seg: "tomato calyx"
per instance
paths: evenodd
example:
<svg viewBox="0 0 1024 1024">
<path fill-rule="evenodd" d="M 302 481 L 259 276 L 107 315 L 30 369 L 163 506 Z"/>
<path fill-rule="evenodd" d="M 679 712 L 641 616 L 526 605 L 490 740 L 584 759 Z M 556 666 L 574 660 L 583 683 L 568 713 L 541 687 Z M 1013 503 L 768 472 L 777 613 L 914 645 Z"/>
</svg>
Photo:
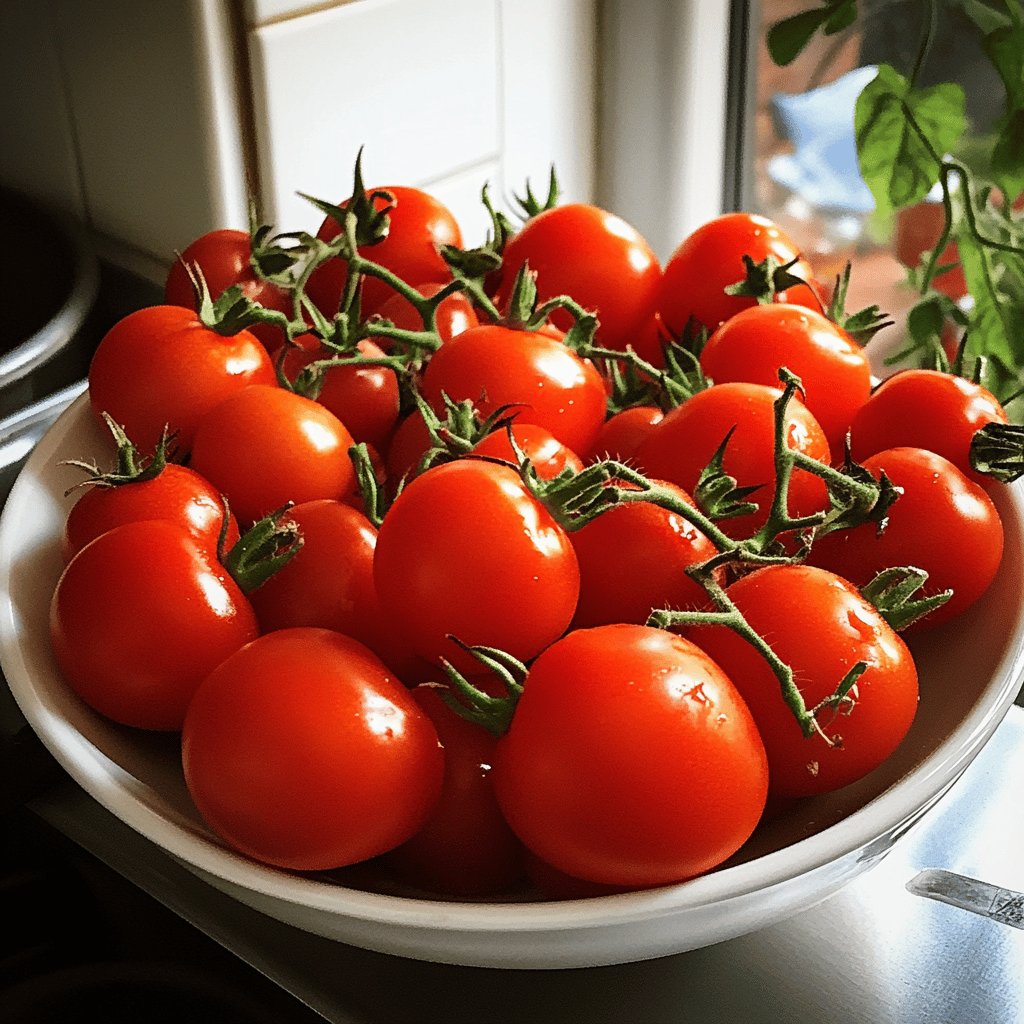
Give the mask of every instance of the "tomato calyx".
<svg viewBox="0 0 1024 1024">
<path fill-rule="evenodd" d="M 755 513 L 758 508 L 757 503 L 745 500 L 751 495 L 763 489 L 764 484 L 738 486 L 738 481 L 724 470 L 724 454 L 736 429 L 733 425 L 705 468 L 701 471 L 692 495 L 699 506 L 711 519 L 718 520 L 741 517 Z"/>
<path fill-rule="evenodd" d="M 247 297 L 240 285 L 233 285 L 226 289 L 215 299 L 210 294 L 209 289 L 199 265 L 185 263 L 185 269 L 195 290 L 197 314 L 200 321 L 208 330 L 225 337 L 232 337 L 258 323 L 269 324 L 279 328 L 287 335 L 295 328 L 284 313 L 263 306 Z"/>
<path fill-rule="evenodd" d="M 105 410 L 101 415 L 110 431 L 116 446 L 116 462 L 114 467 L 107 471 L 101 470 L 96 462 L 87 462 L 83 460 L 65 460 L 62 464 L 76 467 L 87 473 L 88 477 L 68 490 L 66 496 L 79 487 L 90 486 L 113 487 L 150 480 L 160 475 L 169 461 L 169 449 L 173 442 L 173 434 L 165 427 L 152 456 L 143 458 L 123 428 Z"/>
<path fill-rule="evenodd" d="M 985 425 L 973 434 L 970 445 L 970 464 L 975 471 L 992 477 L 1002 483 L 1010 483 L 1024 476 L 1024 427 L 1018 424 L 993 422 Z"/>
<path fill-rule="evenodd" d="M 525 196 L 512 195 L 524 219 L 528 220 L 548 210 L 555 208 L 558 204 L 560 196 L 560 188 L 557 178 L 555 166 L 552 164 L 549 171 L 549 178 L 547 195 L 542 202 L 533 192 L 529 179 L 527 179 L 525 186 Z"/>
<path fill-rule="evenodd" d="M 861 588 L 862 595 L 877 608 L 882 616 L 895 631 L 900 632 L 949 600 L 953 595 L 953 590 L 947 589 L 926 597 L 914 597 L 927 581 L 929 575 L 925 570 L 911 566 L 899 566 L 884 570 L 876 575 L 868 584 Z"/>
<path fill-rule="evenodd" d="M 560 309 L 568 310 L 574 321 L 562 339 L 566 347 L 585 359 L 593 346 L 593 340 L 599 323 L 595 314 L 582 308 L 570 295 L 556 295 L 538 306 L 538 293 L 536 285 L 537 273 L 529 268 L 528 262 L 524 262 L 516 274 L 506 312 L 497 319 L 501 325 L 514 330 L 538 331 L 549 321 L 551 314 Z"/>
<path fill-rule="evenodd" d="M 381 485 L 368 446 L 364 441 L 349 448 L 348 455 L 355 471 L 356 488 L 362 501 L 364 514 L 374 528 L 379 529 L 390 503 L 386 489 Z"/>
<path fill-rule="evenodd" d="M 294 288 L 296 271 L 306 258 L 308 250 L 296 233 L 274 233 L 273 226 L 261 222 L 255 198 L 250 197 L 249 206 L 250 266 L 254 274 L 259 278 L 287 289 Z M 288 239 L 296 240 L 295 244 L 288 246 L 281 244 Z"/>
<path fill-rule="evenodd" d="M 286 516 L 294 503 L 290 502 L 253 524 L 230 549 L 225 548 L 229 518 L 228 502 L 224 498 L 224 518 L 217 549 L 218 559 L 245 595 L 250 594 L 291 560 L 303 546 L 303 539 L 298 524 Z"/>
<path fill-rule="evenodd" d="M 487 277 L 501 267 L 505 247 L 514 230 L 510 220 L 503 212 L 495 210 L 489 196 L 489 185 L 485 182 L 481 194 L 481 199 L 490 218 L 491 226 L 483 245 L 470 249 L 462 249 L 449 244 L 441 247 L 440 254 L 455 276 L 463 279 L 479 290 L 484 287 Z"/>
<path fill-rule="evenodd" d="M 825 316 L 842 329 L 857 343 L 863 346 L 877 333 L 884 328 L 895 325 L 888 313 L 883 313 L 877 303 L 851 314 L 845 310 L 851 274 L 851 264 L 848 260 L 842 273 L 837 276 L 829 306 L 822 310 Z"/>
<path fill-rule="evenodd" d="M 620 350 L 587 344 L 578 351 L 583 357 L 600 361 L 604 373 L 611 381 L 610 411 L 616 411 L 629 407 L 623 403 L 655 405 L 667 412 L 685 402 L 699 392 L 712 386 L 712 381 L 702 372 L 697 355 L 688 347 L 673 340 L 668 340 L 661 346 L 666 366 L 658 367 L 641 356 L 630 346 Z"/>
<path fill-rule="evenodd" d="M 810 283 L 802 277 L 791 273 L 791 268 L 800 263 L 802 258 L 798 255 L 784 264 L 769 254 L 763 261 L 757 262 L 748 254 L 743 254 L 741 258 L 745 269 L 745 278 L 723 288 L 727 295 L 753 298 L 759 304 L 769 304 L 775 302 L 777 295 L 793 287 L 800 285 L 810 287 Z"/>
<path fill-rule="evenodd" d="M 440 695 L 445 704 L 463 718 L 478 725 L 499 738 L 508 730 L 528 672 L 525 664 L 508 653 L 492 647 L 467 645 L 454 635 L 448 635 L 448 639 L 477 660 L 489 674 L 497 677 L 505 691 L 503 695 L 490 694 L 472 684 L 459 670 L 446 659 L 441 658 L 441 664 L 451 688 L 443 690 Z"/>
</svg>

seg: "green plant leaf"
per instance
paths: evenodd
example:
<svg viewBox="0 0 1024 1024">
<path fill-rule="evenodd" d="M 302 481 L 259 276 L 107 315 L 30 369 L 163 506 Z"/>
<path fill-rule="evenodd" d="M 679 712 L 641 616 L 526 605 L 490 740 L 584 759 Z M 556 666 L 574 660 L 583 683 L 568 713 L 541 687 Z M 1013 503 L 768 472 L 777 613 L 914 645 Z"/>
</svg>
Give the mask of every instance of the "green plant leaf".
<svg viewBox="0 0 1024 1024">
<path fill-rule="evenodd" d="M 1024 107 L 1024 24 L 1019 23 L 999 28 L 985 37 L 982 45 L 1003 82 L 1007 96 L 1007 112 L 1011 113 Z"/>
<path fill-rule="evenodd" d="M 906 78 L 884 63 L 858 98 L 855 111 L 855 128 L 861 173 L 881 210 L 908 206 L 923 199 L 938 179 L 942 157 L 952 148 L 966 129 L 965 98 L 961 87 L 953 83 L 943 83 L 925 88 L 912 88 Z"/>
<path fill-rule="evenodd" d="M 1004 264 L 1019 273 L 1024 272 L 1021 257 L 986 247 L 975 238 L 970 231 L 958 232 L 957 243 L 968 289 L 975 302 L 970 328 L 971 338 L 981 352 L 994 357 L 1010 366 L 1020 366 L 1024 360 L 1024 304 L 1000 287 L 1001 278 L 1005 272 Z"/>
<path fill-rule="evenodd" d="M 765 38 L 771 59 L 779 66 L 787 66 L 803 51 L 819 28 L 827 35 L 832 35 L 852 25 L 857 17 L 857 0 L 827 0 L 822 6 L 801 12 L 781 20 L 770 27 Z"/>
<path fill-rule="evenodd" d="M 983 33 L 987 35 L 1010 24 L 1008 17 L 1002 13 L 994 9 L 982 0 L 961 0 L 961 6 L 965 13 Z"/>
<path fill-rule="evenodd" d="M 1006 197 L 1014 198 L 1024 192 L 1024 109 L 1017 109 L 1005 122 L 993 148 L 991 173 Z"/>
</svg>

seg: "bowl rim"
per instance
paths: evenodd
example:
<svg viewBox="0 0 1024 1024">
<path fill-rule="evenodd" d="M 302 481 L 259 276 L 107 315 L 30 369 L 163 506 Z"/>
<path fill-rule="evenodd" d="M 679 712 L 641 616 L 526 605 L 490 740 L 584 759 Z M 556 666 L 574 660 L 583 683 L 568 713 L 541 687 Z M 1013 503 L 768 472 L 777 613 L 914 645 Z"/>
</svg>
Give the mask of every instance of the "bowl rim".
<svg viewBox="0 0 1024 1024">
<path fill-rule="evenodd" d="M 265 866 L 227 847 L 169 806 L 160 806 L 162 798 L 121 768 L 81 733 L 34 698 L 36 686 L 19 637 L 19 620 L 7 584 L 19 546 L 12 522 L 28 509 L 39 474 L 88 408 L 89 395 L 85 392 L 61 415 L 30 456 L 11 491 L 0 521 L 0 664 L 24 716 L 53 755 L 76 782 L 109 811 L 182 862 L 233 886 L 300 907 L 345 918 L 428 930 L 443 929 L 479 933 L 563 930 L 567 925 L 565 906 L 572 905 L 571 928 L 582 929 L 708 908 L 764 891 L 820 870 L 917 820 L 961 775 L 1005 716 L 1024 680 L 1024 603 L 1016 607 L 1011 637 L 984 692 L 987 699 L 979 700 L 939 746 L 898 782 L 856 810 L 818 832 L 746 862 L 724 867 L 684 882 L 646 890 L 568 900 L 514 902 L 441 900 L 366 891 Z M 1024 483 L 1006 486 L 1007 503 L 1013 508 L 1018 528 L 1024 528 Z"/>
</svg>

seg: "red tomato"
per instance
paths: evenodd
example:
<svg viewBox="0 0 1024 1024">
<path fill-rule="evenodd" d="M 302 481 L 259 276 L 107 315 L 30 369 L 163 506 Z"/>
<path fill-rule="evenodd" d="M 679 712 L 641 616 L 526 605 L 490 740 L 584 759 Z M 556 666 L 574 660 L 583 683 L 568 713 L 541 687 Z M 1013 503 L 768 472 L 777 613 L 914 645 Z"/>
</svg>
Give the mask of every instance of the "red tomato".
<svg viewBox="0 0 1024 1024">
<path fill-rule="evenodd" d="M 945 222 L 945 209 L 941 202 L 922 202 L 913 206 L 900 209 L 895 214 L 893 248 L 898 259 L 907 268 L 918 267 L 922 253 L 932 250 L 938 241 Z M 955 300 L 962 298 L 969 292 L 962 267 L 958 265 L 938 275 L 932 280 L 932 287 Z M 959 250 L 956 242 L 952 240 L 947 242 L 938 260 L 938 265 L 959 264 Z"/>
<path fill-rule="evenodd" d="M 727 295 L 724 289 L 743 280 L 747 274 L 742 257 L 747 254 L 757 264 L 771 256 L 781 265 L 799 257 L 799 247 L 778 225 L 763 216 L 741 212 L 726 214 L 702 224 L 679 245 L 666 264 L 657 307 L 668 330 L 675 335 L 681 335 L 692 317 L 711 332 L 742 309 L 757 304 L 753 297 Z M 819 310 L 821 305 L 812 288 L 799 285 L 779 293 L 775 299 Z M 810 281 L 814 278 L 806 260 L 800 259 L 789 272 Z"/>
<path fill-rule="evenodd" d="M 263 862 L 296 871 L 326 870 L 370 859 L 404 842 L 422 826 L 440 793 L 444 758 L 433 726 L 405 689 L 367 648 L 348 637 L 323 629 L 297 628 L 266 634 L 221 663 L 202 683 L 189 708 L 182 735 L 184 777 L 197 808 L 213 830 L 240 851 Z"/>
<path fill-rule="evenodd" d="M 535 424 L 525 423 L 513 423 L 511 427 L 512 436 L 520 449 L 527 456 L 541 480 L 550 480 L 568 468 L 577 472 L 583 469 L 583 462 L 578 456 L 559 441 L 546 429 Z M 473 454 L 501 459 L 515 463 L 517 460 L 506 429 L 499 429 L 489 434 L 474 446 Z"/>
<path fill-rule="evenodd" d="M 185 266 L 198 265 L 212 298 L 217 298 L 230 287 L 238 285 L 245 297 L 268 309 L 279 311 L 291 318 L 293 311 L 293 300 L 290 292 L 259 274 L 252 261 L 251 238 L 249 232 L 233 229 L 218 229 L 206 233 L 189 244 L 171 266 L 165 284 L 165 302 L 195 311 L 198 307 L 194 288 Z M 268 324 L 257 324 L 250 330 L 268 349 L 280 345 L 285 338 L 279 327 Z"/>
<path fill-rule="evenodd" d="M 366 442 L 378 450 L 385 449 L 398 422 L 400 401 L 399 385 L 395 372 L 388 367 L 352 364 L 331 368 L 326 372 L 317 401 L 332 412 L 343 422 L 356 442 Z M 332 358 L 332 351 L 321 344 L 315 335 L 307 334 L 297 338 L 297 345 L 286 352 L 283 359 L 283 372 L 292 382 L 304 367 L 315 361 Z M 379 358 L 385 353 L 371 341 L 364 339 L 357 343 L 357 352 L 368 358 Z"/>
<path fill-rule="evenodd" d="M 568 537 L 546 510 L 530 495 L 513 469 L 481 460 L 464 459 L 440 465 L 414 479 L 395 500 L 380 526 L 374 564 L 375 583 L 384 612 L 419 655 L 433 661 L 442 655 L 473 672 L 478 666 L 446 638 L 451 634 L 466 644 L 496 647 L 526 661 L 563 633 L 571 618 L 578 598 L 579 578 L 576 558 Z"/>
<path fill-rule="evenodd" d="M 696 627 L 691 636 L 733 680 L 750 708 L 767 750 L 771 793 L 780 796 L 805 796 L 833 791 L 862 777 L 885 761 L 902 741 L 915 715 L 918 701 L 917 673 L 909 649 L 878 612 L 850 583 L 820 568 L 793 564 L 763 568 L 743 577 L 729 587 L 728 594 L 753 629 L 768 642 L 778 657 L 791 667 L 808 710 L 831 695 L 849 671 L 861 660 L 868 665 L 851 692 L 853 707 L 822 711 L 818 720 L 833 747 L 818 733 L 806 739 L 796 719 L 782 698 L 780 685 L 763 656 L 727 626 Z"/>
<path fill-rule="evenodd" d="M 440 696 L 446 687 L 428 683 L 415 687 L 412 696 L 433 722 L 445 752 L 445 774 L 441 795 L 424 827 L 413 837 L 384 858 L 387 864 L 402 880 L 421 889 L 463 897 L 484 897 L 507 891 L 523 875 L 523 848 L 498 808 L 491 779 L 497 737 L 453 712 Z"/>
<path fill-rule="evenodd" d="M 647 328 L 654 314 L 662 268 L 649 245 L 637 231 L 619 217 L 588 204 L 568 204 L 548 209 L 533 217 L 508 241 L 503 254 L 502 277 L 495 301 L 500 310 L 507 306 L 517 273 L 525 263 L 535 273 L 539 302 L 561 295 L 569 295 L 585 309 L 596 313 L 599 320 L 597 343 L 622 350 Z M 566 330 L 572 322 L 568 313 L 559 310 L 551 317 L 556 325 Z"/>
<path fill-rule="evenodd" d="M 389 214 L 390 226 L 387 236 L 377 244 L 365 247 L 359 254 L 390 270 L 407 283 L 450 280 L 451 274 L 439 251 L 443 245 L 463 246 L 461 231 L 453 214 L 439 201 L 420 189 L 406 186 L 384 186 L 395 199 Z M 347 262 L 337 257 L 313 270 L 306 293 L 328 319 L 338 311 L 347 276 Z M 377 311 L 395 292 L 379 279 L 366 276 L 364 280 L 361 298 L 361 313 L 365 317 Z M 330 243 L 342 230 L 333 217 L 326 217 L 318 230 L 317 237 Z M 376 209 L 384 208 L 385 200 L 375 199 Z M 367 196 L 382 189 L 367 189 Z"/>
<path fill-rule="evenodd" d="M 644 624 L 653 610 L 695 608 L 707 604 L 706 590 L 685 573 L 686 567 L 712 558 L 719 550 L 702 532 L 678 515 L 646 501 L 613 507 L 570 535 L 580 567 L 580 596 L 573 622 L 576 628 L 617 623 Z M 670 484 L 663 484 L 682 501 L 692 505 L 692 499 L 682 489 Z"/>
<path fill-rule="evenodd" d="M 479 324 L 477 313 L 470 299 L 464 293 L 456 292 L 442 299 L 435 312 L 435 325 L 443 343 L 466 330 Z M 395 326 L 404 330 L 423 331 L 422 317 L 403 295 L 395 292 L 377 311 L 379 316 L 392 322 Z M 444 287 L 442 283 L 415 284 L 415 289 L 426 297 L 432 297 Z M 390 351 L 392 347 L 391 339 L 377 336 L 374 341 L 385 351 Z"/>
<path fill-rule="evenodd" d="M 675 483 L 692 495 L 703 468 L 709 463 L 731 428 L 736 429 L 725 451 L 724 468 L 742 486 L 765 485 L 750 498 L 760 505 L 756 513 L 720 521 L 721 528 L 735 538 L 747 537 L 766 521 L 775 482 L 774 451 L 774 403 L 782 392 L 765 385 L 736 382 L 719 384 L 700 392 L 667 414 L 653 429 L 637 451 L 636 460 L 650 476 Z M 789 447 L 826 463 L 831 459 L 828 444 L 822 429 L 803 403 L 795 396 L 787 408 L 786 436 Z M 827 492 L 823 480 L 804 470 L 796 469 L 792 474 L 789 491 L 791 515 L 807 515 L 828 508 Z"/>
<path fill-rule="evenodd" d="M 739 380 L 778 387 L 780 367 L 786 367 L 802 380 L 805 403 L 826 433 L 832 452 L 844 451 L 844 440 L 855 414 L 867 402 L 871 389 L 871 368 L 866 352 L 841 328 L 815 310 L 786 303 L 767 305 L 757 305 L 741 311 L 722 324 L 710 337 L 700 356 L 701 368 L 716 384 Z"/>
<path fill-rule="evenodd" d="M 66 518 L 62 539 L 62 550 L 66 562 L 91 540 L 111 529 L 129 522 L 153 519 L 167 520 L 180 524 L 199 541 L 215 553 L 223 524 L 225 509 L 219 492 L 202 476 L 189 468 L 168 462 L 155 477 L 108 486 L 100 484 L 92 486 L 79 497 Z M 236 517 L 230 514 L 225 541 L 228 548 L 239 539 Z"/>
<path fill-rule="evenodd" d="M 353 444 L 352 436 L 334 414 L 316 402 L 276 386 L 252 385 L 220 403 L 201 420 L 196 431 L 191 465 L 227 495 L 231 507 L 241 523 L 251 523 L 292 501 L 296 504 L 320 498 L 341 498 L 353 489 L 356 475 L 348 453 Z"/>
<path fill-rule="evenodd" d="M 583 879 L 612 885 L 649 886 L 675 882 L 710 870 L 737 850 L 751 834 L 765 805 L 768 778 L 764 747 L 746 705 L 722 670 L 694 644 L 663 630 L 619 624 L 574 631 L 545 650 L 532 665 L 510 727 L 498 746 L 493 779 L 498 801 L 510 825 L 532 852 L 561 872 Z"/>
<path fill-rule="evenodd" d="M 539 332 L 518 330 L 498 325 L 481 325 L 453 338 L 433 355 L 424 373 L 421 390 L 424 397 L 438 413 L 443 410 L 442 392 L 455 401 L 472 400 L 485 417 L 503 405 L 515 405 L 518 424 L 533 423 L 545 427 L 572 452 L 589 451 L 605 419 L 606 393 L 602 378 L 590 362 L 582 359 L 560 341 Z"/>
<path fill-rule="evenodd" d="M 205 544 L 198 542 L 184 526 L 164 520 L 145 520 L 114 527 L 81 549 L 66 566 L 53 595 L 50 617 L 51 644 L 62 674 L 73 690 L 92 708 L 122 724 L 153 730 L 180 730 L 187 705 L 203 678 L 227 656 L 258 635 L 257 619 L 248 601 Z"/>
<path fill-rule="evenodd" d="M 999 513 L 985 491 L 944 458 L 921 448 L 897 448 L 871 455 L 862 465 L 877 479 L 884 472 L 901 493 L 889 511 L 885 527 L 880 533 L 874 523 L 825 535 L 813 545 L 810 560 L 863 587 L 879 572 L 889 567 L 914 566 L 930 574 L 921 597 L 952 588 L 953 597 L 908 629 L 932 628 L 961 614 L 985 592 L 998 570 L 1003 550 L 1004 533 Z"/>
<path fill-rule="evenodd" d="M 970 464 L 970 445 L 975 433 L 989 423 L 1006 423 L 1009 419 L 1001 404 L 986 388 L 956 375 L 928 369 L 908 369 L 895 374 L 881 383 L 855 418 L 851 430 L 851 452 L 857 462 L 888 448 L 903 447 L 924 448 L 944 456 L 969 478 L 984 485 L 992 485 L 992 478 L 975 472 Z"/>
<path fill-rule="evenodd" d="M 650 433 L 652 428 L 664 418 L 664 412 L 656 406 L 635 406 L 614 414 L 606 420 L 598 434 L 588 461 L 592 462 L 604 459 L 610 459 L 635 464 L 635 455 L 640 445 Z"/>
<path fill-rule="evenodd" d="M 107 332 L 94 353 L 88 374 L 91 406 L 99 423 L 106 411 L 142 451 L 155 450 L 166 425 L 174 432 L 178 454 L 188 453 L 197 421 L 224 398 L 251 384 L 274 384 L 277 378 L 266 350 L 252 334 L 244 330 L 233 336 L 222 336 L 203 325 L 192 311 L 174 305 L 145 307 L 128 315 Z"/>
</svg>

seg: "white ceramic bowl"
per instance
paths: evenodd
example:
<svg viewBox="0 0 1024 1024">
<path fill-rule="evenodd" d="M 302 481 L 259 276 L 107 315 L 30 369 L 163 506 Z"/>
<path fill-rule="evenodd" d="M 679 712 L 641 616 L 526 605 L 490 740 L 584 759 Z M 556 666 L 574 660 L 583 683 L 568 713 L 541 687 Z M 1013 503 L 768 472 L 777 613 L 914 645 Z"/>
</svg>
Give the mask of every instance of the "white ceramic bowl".
<svg viewBox="0 0 1024 1024">
<path fill-rule="evenodd" d="M 360 891 L 327 880 L 266 868 L 228 849 L 205 827 L 191 803 L 181 775 L 176 737 L 126 730 L 98 716 L 75 697 L 61 679 L 48 647 L 48 605 L 61 565 L 58 538 L 70 500 L 62 493 L 76 478 L 61 459 L 108 456 L 83 396 L 49 431 L 16 481 L 0 522 L 0 663 L 23 713 L 55 757 L 88 793 L 121 819 L 219 889 L 273 917 L 313 933 L 369 949 L 439 962 L 496 967 L 543 968 L 597 965 L 638 960 L 700 947 L 766 926 L 822 900 L 877 861 L 953 784 L 996 729 L 1020 688 L 1024 672 L 1024 622 L 1020 586 L 1024 564 L 1024 487 L 1016 485 L 996 491 L 1008 534 L 1004 562 L 997 580 L 978 606 L 940 635 L 926 635 L 913 642 L 923 686 L 920 710 L 909 736 L 894 757 L 871 776 L 837 793 L 805 801 L 760 830 L 737 857 L 714 872 L 682 884 L 642 892 L 563 902 L 448 902 Z"/>
</svg>

